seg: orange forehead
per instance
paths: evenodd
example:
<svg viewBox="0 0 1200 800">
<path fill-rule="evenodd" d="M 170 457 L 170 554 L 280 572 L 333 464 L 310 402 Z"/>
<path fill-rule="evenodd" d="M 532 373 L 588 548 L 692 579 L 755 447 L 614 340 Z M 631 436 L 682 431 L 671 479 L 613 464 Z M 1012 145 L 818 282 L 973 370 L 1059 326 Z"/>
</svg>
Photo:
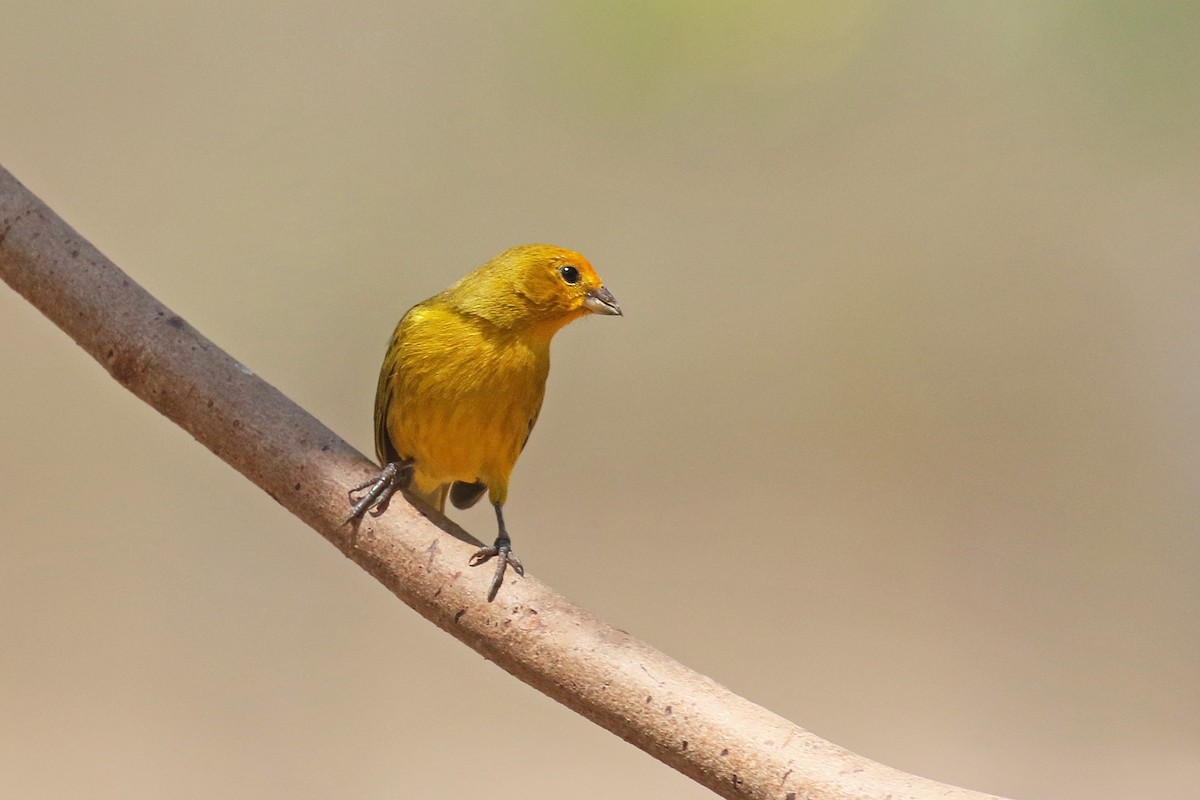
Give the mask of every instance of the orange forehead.
<svg viewBox="0 0 1200 800">
<path fill-rule="evenodd" d="M 599 284 L 600 280 L 590 262 L 581 253 L 563 248 L 553 247 L 554 254 L 553 259 L 556 266 L 569 264 L 576 267 L 586 282 Z"/>
</svg>

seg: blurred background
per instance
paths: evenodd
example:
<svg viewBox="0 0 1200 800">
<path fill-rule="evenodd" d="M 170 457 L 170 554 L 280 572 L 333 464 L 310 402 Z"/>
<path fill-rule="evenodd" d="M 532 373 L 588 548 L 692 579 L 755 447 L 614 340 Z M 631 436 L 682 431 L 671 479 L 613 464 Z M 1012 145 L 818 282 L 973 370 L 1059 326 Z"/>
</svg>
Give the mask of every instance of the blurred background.
<svg viewBox="0 0 1200 800">
<path fill-rule="evenodd" d="M 506 516 L 529 571 L 604 618 L 817 734 L 886 764 L 946 782 L 1022 798 L 1193 797 L 1200 774 L 1200 6 L 1191 3 L 746 2 L 282 3 L 17 2 L 0 29 L 0 162 L 154 295 L 369 455 L 373 393 L 384 343 L 402 312 L 512 244 L 544 240 L 584 251 L 622 304 L 625 318 L 583 320 L 560 333 L 542 420 L 515 472 Z M 509 677 L 428 624 L 210 453 L 126 392 L 8 287 L 0 288 L 0 440 L 6 455 L 0 499 L 0 796 L 30 798 L 706 797 L 708 792 Z M 453 515 L 483 539 L 494 532 L 489 509 Z"/>
</svg>

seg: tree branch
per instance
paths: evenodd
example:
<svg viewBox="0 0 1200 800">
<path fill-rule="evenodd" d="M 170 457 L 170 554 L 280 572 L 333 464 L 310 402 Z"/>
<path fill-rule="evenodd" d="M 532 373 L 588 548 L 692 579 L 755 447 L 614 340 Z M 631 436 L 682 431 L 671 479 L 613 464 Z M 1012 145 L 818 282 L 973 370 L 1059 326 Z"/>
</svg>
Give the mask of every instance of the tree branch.
<svg viewBox="0 0 1200 800">
<path fill-rule="evenodd" d="M 220 349 L 129 278 L 0 167 L 0 276 L 104 366 L 118 382 L 180 426 L 332 543 L 417 612 L 516 677 L 727 798 L 838 800 L 865 798 L 982 800 L 989 796 L 919 778 L 873 762 L 826 741 L 739 696 L 584 611 L 533 578 L 508 582 L 495 603 L 485 602 L 490 572 L 466 567 L 475 540 L 440 515 L 429 517 L 398 499 L 384 516 L 366 519 L 359 527 L 339 526 L 347 510 L 346 491 L 378 468 L 311 416 Z"/>
</svg>

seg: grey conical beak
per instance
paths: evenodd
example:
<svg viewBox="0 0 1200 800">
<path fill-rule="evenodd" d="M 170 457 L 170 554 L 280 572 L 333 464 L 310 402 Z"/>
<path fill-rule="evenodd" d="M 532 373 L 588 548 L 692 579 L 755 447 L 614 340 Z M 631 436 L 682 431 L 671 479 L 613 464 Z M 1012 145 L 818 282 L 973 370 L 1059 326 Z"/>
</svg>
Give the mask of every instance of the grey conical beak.
<svg viewBox="0 0 1200 800">
<path fill-rule="evenodd" d="M 583 305 L 590 313 L 609 315 L 623 315 L 619 305 L 610 291 L 603 287 L 588 290 Z"/>
</svg>

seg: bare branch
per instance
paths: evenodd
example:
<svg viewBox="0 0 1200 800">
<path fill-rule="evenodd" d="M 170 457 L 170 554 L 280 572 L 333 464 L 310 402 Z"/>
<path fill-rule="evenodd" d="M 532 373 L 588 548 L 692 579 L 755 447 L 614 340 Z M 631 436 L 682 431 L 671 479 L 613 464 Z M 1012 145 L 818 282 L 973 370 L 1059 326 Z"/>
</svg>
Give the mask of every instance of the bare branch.
<svg viewBox="0 0 1200 800">
<path fill-rule="evenodd" d="M 0 168 L 0 275 L 106 368 L 118 382 L 179 425 L 337 547 L 419 613 L 508 672 L 725 797 L 830 800 L 863 798 L 983 800 L 987 796 L 903 773 L 847 751 L 742 698 L 586 612 L 533 578 L 508 583 L 495 604 L 485 602 L 490 571 L 468 569 L 467 561 L 477 543 L 440 514 L 427 517 L 408 503 L 396 501 L 383 517 L 366 519 L 358 528 L 338 527 L 347 510 L 346 491 L 377 468 L 306 412 L 216 346 L 130 279 L 4 170 Z"/>
</svg>

